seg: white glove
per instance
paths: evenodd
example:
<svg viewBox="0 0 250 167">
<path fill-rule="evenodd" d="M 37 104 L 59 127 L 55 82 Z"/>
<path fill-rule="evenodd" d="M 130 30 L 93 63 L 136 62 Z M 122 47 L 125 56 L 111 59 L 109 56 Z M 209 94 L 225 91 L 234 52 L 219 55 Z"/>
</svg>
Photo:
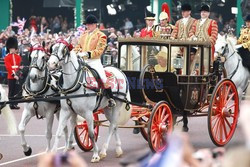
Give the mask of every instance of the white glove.
<svg viewBox="0 0 250 167">
<path fill-rule="evenodd" d="M 81 58 L 86 59 L 90 58 L 89 57 L 89 56 L 88 52 L 79 52 L 78 54 Z"/>
<path fill-rule="evenodd" d="M 236 45 L 235 48 L 236 49 L 238 49 L 242 47 L 242 44 L 238 44 L 240 45 Z"/>
</svg>

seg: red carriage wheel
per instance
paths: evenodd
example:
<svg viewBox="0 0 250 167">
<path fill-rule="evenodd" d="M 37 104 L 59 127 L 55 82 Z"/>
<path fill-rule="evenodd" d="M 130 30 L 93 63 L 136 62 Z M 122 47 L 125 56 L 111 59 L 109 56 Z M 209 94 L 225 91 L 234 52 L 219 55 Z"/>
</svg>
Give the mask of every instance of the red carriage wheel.
<svg viewBox="0 0 250 167">
<path fill-rule="evenodd" d="M 160 101 L 155 105 L 151 114 L 148 126 L 148 142 L 150 147 L 153 152 L 161 152 L 165 150 L 167 146 L 167 134 L 169 134 L 172 132 L 173 128 L 173 122 L 171 110 L 167 102 L 163 101 Z"/>
<path fill-rule="evenodd" d="M 218 83 L 213 92 L 212 97 L 210 101 L 208 112 L 208 129 L 210 137 L 214 144 L 218 146 L 223 146 L 228 143 L 231 139 L 235 131 L 237 125 L 239 110 L 239 101 L 237 89 L 234 83 L 229 79 L 223 79 Z"/>
<path fill-rule="evenodd" d="M 84 120 L 81 124 L 77 124 L 74 131 L 75 141 L 76 139 L 77 144 L 80 148 L 81 149 L 86 152 L 90 151 L 93 147 L 92 141 L 90 139 L 88 133 L 88 128 L 86 120 Z M 95 140 L 97 141 L 98 136 L 99 132 L 99 125 L 94 124 L 94 128 Z M 93 117 L 94 117 L 94 121 L 99 121 L 99 119 L 98 114 L 94 114 Z"/>
<path fill-rule="evenodd" d="M 148 140 L 148 138 L 147 127 L 144 127 L 140 128 L 140 131 L 143 137 L 147 142 Z M 138 119 L 139 124 L 142 123 L 147 125 L 149 120 L 149 116 L 144 116 Z"/>
</svg>

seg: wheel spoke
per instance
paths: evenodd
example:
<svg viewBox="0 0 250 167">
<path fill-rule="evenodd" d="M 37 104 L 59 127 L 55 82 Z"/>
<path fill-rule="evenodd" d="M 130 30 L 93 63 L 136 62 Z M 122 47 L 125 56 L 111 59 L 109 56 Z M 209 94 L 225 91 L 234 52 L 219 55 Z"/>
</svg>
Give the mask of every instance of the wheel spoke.
<svg viewBox="0 0 250 167">
<path fill-rule="evenodd" d="M 213 128 L 218 127 L 215 125 L 217 125 L 219 120 L 219 116 L 218 116 L 214 119 L 218 118 L 217 119 L 214 124 L 212 128 L 212 131 L 216 130 Z M 211 123 L 212 125 L 212 122 Z"/>
<path fill-rule="evenodd" d="M 224 119 L 226 123 L 230 129 L 231 131 L 232 127 L 228 120 L 226 120 L 228 119 L 224 117 Z"/>
<path fill-rule="evenodd" d="M 218 133 L 218 132 L 220 121 L 219 122 L 220 117 L 218 117 L 218 119 L 217 123 L 218 121 L 215 132 L 215 136 L 217 139 Z"/>
<path fill-rule="evenodd" d="M 220 142 L 222 142 L 223 138 L 222 125 L 221 119 L 220 117 L 220 121 L 219 132 L 220 132 L 219 135 Z"/>
<path fill-rule="evenodd" d="M 81 133 L 79 135 L 80 137 L 83 133 L 84 131 L 85 133 L 86 129 L 83 129 Z"/>
<path fill-rule="evenodd" d="M 226 102 L 228 96 L 231 89 L 231 85 L 230 84 L 225 94 L 224 102 Z"/>
<path fill-rule="evenodd" d="M 218 119 L 218 117 L 220 113 L 217 114 L 213 116 L 212 117 L 211 122 L 213 122 L 217 117 Z"/>
<path fill-rule="evenodd" d="M 224 119 L 221 119 L 224 133 L 225 137 L 226 140 L 227 138 L 227 131 Z"/>
<path fill-rule="evenodd" d="M 225 104 L 225 106 L 227 106 L 229 102 L 235 94 L 236 93 L 232 93 L 229 98 Z"/>
<path fill-rule="evenodd" d="M 162 120 L 164 116 L 166 111 L 166 108 L 164 107 L 161 114 L 160 120 Z M 163 122 L 164 121 L 162 121 L 162 122 Z"/>
<path fill-rule="evenodd" d="M 159 107 L 158 112 L 155 113 L 158 114 L 156 118 L 158 122 L 160 120 L 161 120 L 162 107 Z"/>
<path fill-rule="evenodd" d="M 85 145 L 89 146 L 89 140 L 88 133 L 85 133 L 84 142 L 84 143 L 88 143 Z"/>
<path fill-rule="evenodd" d="M 227 107 L 229 109 L 236 106 L 236 103 L 233 103 L 233 104 Z"/>
<path fill-rule="evenodd" d="M 169 118 L 169 114 L 167 114 L 162 120 L 162 122 L 164 122 Z"/>
<path fill-rule="evenodd" d="M 155 131 L 152 137 L 152 141 L 156 141 L 155 140 L 157 133 Z"/>
</svg>

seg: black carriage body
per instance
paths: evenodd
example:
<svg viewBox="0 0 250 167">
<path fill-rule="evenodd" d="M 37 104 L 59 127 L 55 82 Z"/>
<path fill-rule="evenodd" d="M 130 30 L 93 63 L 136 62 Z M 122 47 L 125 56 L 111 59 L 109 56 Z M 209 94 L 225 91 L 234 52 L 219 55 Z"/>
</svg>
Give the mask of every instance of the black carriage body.
<svg viewBox="0 0 250 167">
<path fill-rule="evenodd" d="M 142 104 L 151 103 L 156 103 L 162 100 L 167 101 L 175 114 L 182 114 L 183 110 L 190 111 L 196 110 L 203 106 L 203 105 L 207 99 L 210 81 L 209 72 L 211 61 L 210 54 L 211 56 L 211 48 L 209 43 L 184 41 L 153 39 L 140 39 L 132 38 L 130 39 L 119 39 L 119 47 L 118 66 L 127 76 L 130 87 L 131 101 Z M 167 62 L 167 66 L 165 71 L 156 71 L 153 73 L 149 70 L 142 68 L 149 63 L 149 67 L 157 67 L 157 55 L 161 50 L 165 50 Z M 197 47 L 199 50 L 199 65 L 198 70 L 200 71 L 198 75 L 191 75 L 190 64 L 190 58 L 189 54 L 192 47 Z M 181 69 L 173 69 L 173 63 L 175 60 L 171 57 L 175 56 L 174 49 L 178 51 L 178 47 L 184 50 L 183 54 L 185 66 Z M 204 51 L 206 47 L 208 51 L 207 56 L 207 61 L 204 61 L 205 57 Z M 146 71 L 142 80 L 141 76 L 143 70 L 147 70 Z M 138 61 L 137 66 L 135 66 L 135 61 Z"/>
</svg>

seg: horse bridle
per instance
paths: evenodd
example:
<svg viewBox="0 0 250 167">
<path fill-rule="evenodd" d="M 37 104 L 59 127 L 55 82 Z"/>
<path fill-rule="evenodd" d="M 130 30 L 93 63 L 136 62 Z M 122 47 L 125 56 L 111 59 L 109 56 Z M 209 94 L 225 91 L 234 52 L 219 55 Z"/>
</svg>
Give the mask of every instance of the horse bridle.
<svg viewBox="0 0 250 167">
<path fill-rule="evenodd" d="M 234 55 L 236 51 L 234 51 L 231 55 L 226 58 L 225 54 L 226 54 L 227 49 L 228 51 L 228 44 L 226 44 L 224 48 L 224 49 L 220 55 L 221 56 L 225 57 L 225 62 Z M 237 65 L 235 69 L 232 73 L 227 76 L 231 79 L 232 79 L 232 78 L 236 73 L 239 67 L 240 59 L 238 59 L 238 61 Z"/>
<path fill-rule="evenodd" d="M 43 57 L 43 63 L 41 67 L 39 67 L 37 63 L 38 57 L 38 53 L 39 51 L 43 51 L 46 55 L 47 54 L 44 48 L 39 46 L 39 47 L 32 48 L 32 52 L 35 51 L 36 51 L 36 55 L 33 59 L 31 63 L 30 68 L 35 68 L 39 70 L 40 71 L 45 71 L 43 70 L 47 67 L 46 66 L 45 60 L 46 61 Z"/>
<path fill-rule="evenodd" d="M 70 53 L 68 52 L 70 52 L 72 48 L 71 44 L 70 44 L 66 41 L 62 39 L 59 39 L 55 42 L 58 43 L 59 43 L 59 46 L 56 47 L 53 51 L 51 55 L 52 57 L 52 55 L 56 57 L 58 60 L 59 61 L 60 61 L 64 60 L 66 55 Z M 61 43 L 62 44 L 63 44 L 65 45 L 63 49 L 64 52 L 66 52 L 61 55 L 63 55 L 61 59 L 58 55 L 58 50 L 60 46 Z"/>
<path fill-rule="evenodd" d="M 70 44 L 66 41 L 62 39 L 60 39 L 55 43 L 59 43 L 59 47 L 58 45 L 53 51 L 51 55 L 55 56 L 58 60 L 59 62 L 65 59 L 66 55 L 69 54 L 72 49 L 73 48 L 71 44 Z M 61 54 L 64 55 L 60 58 L 58 55 L 58 50 L 60 46 L 60 44 L 61 44 L 65 45 L 63 49 L 64 51 L 65 52 Z M 72 62 L 70 61 L 72 64 L 75 70 L 74 74 L 76 72 L 78 72 L 78 70 Z M 66 75 L 72 75 L 70 74 L 62 73 Z"/>
</svg>

